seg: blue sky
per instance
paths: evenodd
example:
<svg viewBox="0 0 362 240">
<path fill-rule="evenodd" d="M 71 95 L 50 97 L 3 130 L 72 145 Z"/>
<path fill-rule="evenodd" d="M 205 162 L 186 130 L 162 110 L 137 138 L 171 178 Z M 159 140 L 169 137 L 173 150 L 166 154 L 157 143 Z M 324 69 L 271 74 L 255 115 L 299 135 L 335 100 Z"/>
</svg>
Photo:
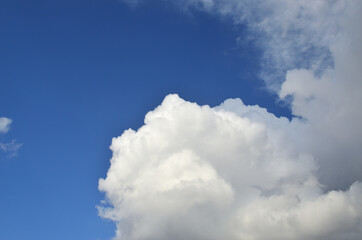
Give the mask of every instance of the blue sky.
<svg viewBox="0 0 362 240">
<path fill-rule="evenodd" d="M 16 157 L 1 154 L 0 172 L 2 195 L 0 202 L 2 209 L 0 239 L 107 239 L 113 235 L 113 223 L 99 218 L 95 207 L 103 197 L 97 190 L 98 179 L 105 176 L 111 154 L 109 147 L 112 137 L 118 136 L 123 130 L 130 128 L 136 129 L 142 125 L 145 113 L 157 106 L 168 93 L 177 93 L 184 98 L 202 104 L 216 105 L 229 97 L 241 97 L 245 103 L 262 105 L 280 115 L 288 113 L 287 109 L 275 104 L 275 98 L 264 89 L 258 75 L 260 51 L 251 41 L 237 47 L 236 40 L 242 28 L 237 31 L 232 25 L 201 12 L 194 12 L 189 16 L 161 3 L 146 4 L 138 8 L 132 8 L 116 1 L 1 1 L 1 15 L 0 101 L 1 115 L 13 119 L 10 132 L 0 137 L 7 141 L 14 139 L 23 144 Z"/>
<path fill-rule="evenodd" d="M 189 11 L 180 10 L 178 5 L 161 1 L 146 1 L 135 6 L 113 0 L 106 1 L 102 0 L 47 1 L 3 0 L 0 5 L 0 116 L 12 119 L 9 132 L 0 133 L 0 143 L 14 142 L 23 145 L 15 152 L 0 152 L 0 186 L 1 192 L 0 239 L 109 239 L 114 236 L 115 227 L 113 222 L 99 217 L 96 207 L 105 197 L 104 193 L 98 191 L 98 179 L 106 177 L 112 152 L 109 148 L 112 138 L 121 135 L 124 130 L 131 128 L 136 130 L 142 126 L 145 114 L 161 104 L 167 94 L 176 93 L 185 100 L 203 105 L 217 106 L 227 98 L 241 98 L 245 104 L 261 106 L 278 117 L 284 116 L 291 120 L 294 113 L 304 119 L 310 118 L 312 127 L 303 128 L 302 132 L 316 132 L 314 127 L 315 105 L 297 100 L 313 97 L 319 101 L 320 92 L 315 89 L 310 97 L 303 89 L 303 84 L 298 88 L 288 77 L 297 79 L 298 70 L 282 76 L 282 80 L 273 80 L 262 78 L 265 69 L 273 68 L 272 61 L 278 61 L 277 70 L 283 73 L 296 67 L 291 59 L 267 45 L 288 46 L 291 40 L 286 38 L 274 43 L 271 33 L 279 34 L 272 25 L 264 29 L 266 36 L 251 30 L 251 24 L 237 23 L 235 14 L 218 14 L 212 9 L 196 7 Z M 346 128 L 346 138 L 357 139 L 346 156 L 351 156 L 351 171 L 360 165 L 358 148 L 361 136 L 359 132 L 352 136 Z M 298 142 L 298 150 L 310 153 L 322 160 L 327 149 L 334 149 L 332 144 L 316 150 L 304 142 L 311 142 L 307 136 Z M 315 78 L 320 77 L 327 66 L 313 68 L 316 56 L 307 53 L 302 56 L 310 56 L 297 63 L 318 73 Z M 321 47 L 311 36 L 312 51 L 330 49 L 335 50 L 329 42 Z M 355 181 L 361 181 L 360 173 L 354 173 L 343 183 L 346 189 Z M 286 49 L 299 56 L 302 43 L 295 41 L 297 50 Z M 295 94 L 294 102 L 280 101 L 282 97 Z M 307 31 L 295 31 L 302 36 L 314 33 L 314 29 Z M 317 178 L 328 180 L 333 175 L 327 172 Z M 271 87 L 270 81 L 277 81 L 278 91 Z M 333 101 L 321 93 L 321 102 Z M 349 106 L 357 103 L 355 99 L 344 103 Z M 333 181 L 331 188 L 343 188 Z M 341 123 L 337 120 L 327 126 L 336 126 Z M 355 119 L 361 118 L 357 109 Z M 286 79 L 287 85 L 279 86 Z M 344 58 L 337 55 L 336 60 Z"/>
</svg>

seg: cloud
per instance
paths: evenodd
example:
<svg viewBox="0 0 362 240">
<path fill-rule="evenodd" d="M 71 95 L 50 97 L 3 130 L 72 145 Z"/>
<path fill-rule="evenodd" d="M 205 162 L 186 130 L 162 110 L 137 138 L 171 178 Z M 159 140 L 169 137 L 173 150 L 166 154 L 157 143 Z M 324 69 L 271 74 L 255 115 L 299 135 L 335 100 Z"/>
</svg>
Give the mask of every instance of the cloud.
<svg viewBox="0 0 362 240">
<path fill-rule="evenodd" d="M 279 118 L 257 106 L 245 106 L 240 99 L 229 99 L 216 108 L 201 106 L 183 100 L 176 95 L 168 95 L 160 106 L 146 115 L 145 125 L 136 131 L 127 130 L 119 137 L 113 139 L 111 147 L 113 154 L 111 165 L 106 178 L 99 181 L 99 190 L 106 193 L 108 204 L 99 208 L 102 217 L 111 219 L 117 223 L 117 239 L 285 239 L 339 239 L 346 236 L 350 239 L 358 239 L 362 229 L 362 185 L 357 182 L 346 191 L 332 191 L 324 193 L 316 177 L 317 168 L 315 159 L 310 155 L 299 151 L 292 139 L 287 136 L 293 124 L 284 118 Z"/>
<path fill-rule="evenodd" d="M 8 118 L 4 117 L 1 117 L 0 120 L 0 133 L 7 133 L 10 127 L 10 125 L 12 122 L 12 120 Z"/>
<path fill-rule="evenodd" d="M 199 106 L 181 99 L 176 95 L 169 95 L 159 107 L 146 115 L 145 124 L 138 131 L 127 130 L 119 138 L 114 138 L 111 147 L 113 155 L 107 177 L 99 180 L 99 189 L 106 194 L 107 204 L 99 207 L 101 216 L 115 221 L 117 225 L 117 239 L 261 239 L 359 239 L 362 234 L 362 149 L 362 129 L 359 125 L 362 121 L 362 67 L 362 30 L 359 25 L 362 20 L 362 1 L 332 0 L 301 1 L 275 0 L 270 1 L 204 0 L 170 1 L 184 11 L 198 10 L 233 19 L 234 23 L 246 25 L 249 29 L 250 36 L 264 51 L 261 74 L 268 88 L 276 93 L 281 100 L 289 101 L 294 118 L 290 120 L 276 117 L 260 106 L 245 106 L 241 99 L 228 99 L 218 107 Z"/>
</svg>

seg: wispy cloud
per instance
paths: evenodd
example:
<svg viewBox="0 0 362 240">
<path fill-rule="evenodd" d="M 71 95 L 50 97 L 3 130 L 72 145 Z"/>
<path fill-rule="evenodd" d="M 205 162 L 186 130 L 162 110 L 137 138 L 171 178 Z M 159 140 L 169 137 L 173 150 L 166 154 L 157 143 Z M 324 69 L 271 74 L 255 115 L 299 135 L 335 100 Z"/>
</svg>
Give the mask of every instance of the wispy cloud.
<svg viewBox="0 0 362 240">
<path fill-rule="evenodd" d="M 0 150 L 1 150 L 9 155 L 6 156 L 10 158 L 16 156 L 18 149 L 23 145 L 20 143 L 16 143 L 16 140 L 12 140 L 11 142 L 4 143 L 0 142 Z"/>
<path fill-rule="evenodd" d="M 172 3 L 182 11 L 202 11 L 222 17 L 232 19 L 235 24 L 242 24 L 249 28 L 249 38 L 259 47 L 264 51 L 262 63 L 263 69 L 260 75 L 265 81 L 268 87 L 274 91 L 278 90 L 283 82 L 286 71 L 295 68 L 308 68 L 319 74 L 329 67 L 334 65 L 330 47 L 333 42 L 339 37 L 341 28 L 340 23 L 346 13 L 346 9 L 351 5 L 358 5 L 358 1 L 338 0 L 298 0 L 294 1 L 284 0 L 273 0 L 269 1 L 255 0 L 187 0 L 183 1 L 175 0 L 166 1 Z M 141 0 L 133 1 L 127 0 L 127 3 L 134 5 L 143 1 Z"/>
</svg>

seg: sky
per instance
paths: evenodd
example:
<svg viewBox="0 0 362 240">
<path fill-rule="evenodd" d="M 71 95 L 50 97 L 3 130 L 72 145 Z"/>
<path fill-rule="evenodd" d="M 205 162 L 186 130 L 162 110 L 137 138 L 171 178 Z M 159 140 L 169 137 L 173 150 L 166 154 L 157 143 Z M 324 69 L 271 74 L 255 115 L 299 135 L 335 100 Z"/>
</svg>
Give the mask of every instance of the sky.
<svg viewBox="0 0 362 240">
<path fill-rule="evenodd" d="M 361 1 L 339 0 L 290 1 L 286 0 L 255 1 L 247 0 L 118 0 L 61 0 L 47 1 L 1 0 L 0 8 L 0 239 L 112 239 L 121 240 L 206 239 L 255 240 L 278 239 L 346 239 L 357 240 L 362 233 L 362 150 L 361 110 L 362 94 L 362 56 Z"/>
</svg>

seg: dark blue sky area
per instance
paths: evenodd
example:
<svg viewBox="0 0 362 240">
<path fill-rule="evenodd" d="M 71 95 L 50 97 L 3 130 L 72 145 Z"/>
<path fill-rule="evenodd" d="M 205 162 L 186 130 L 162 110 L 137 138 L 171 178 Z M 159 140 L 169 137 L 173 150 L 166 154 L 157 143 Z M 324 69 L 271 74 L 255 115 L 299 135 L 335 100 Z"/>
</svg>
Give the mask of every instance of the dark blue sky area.
<svg viewBox="0 0 362 240">
<path fill-rule="evenodd" d="M 246 41 L 241 45 L 236 45 L 236 38 L 247 34 L 243 27 L 236 27 L 227 19 L 222 20 L 199 12 L 183 13 L 172 6 L 156 1 L 133 8 L 114 0 L 33 1 L 1 0 L 0 8 L 0 117 L 8 117 L 14 121 L 8 134 L 0 136 L 5 142 L 15 138 L 23 144 L 16 157 L 8 158 L 3 156 L 0 160 L 0 186 L 1 190 L 0 239 L 109 239 L 114 233 L 114 224 L 99 218 L 95 207 L 104 196 L 97 191 L 98 179 L 104 177 L 109 166 L 111 138 L 120 135 L 125 129 L 132 128 L 136 129 L 142 125 L 145 114 L 161 103 L 162 99 L 169 93 L 177 93 L 186 100 L 213 106 L 217 105 L 227 98 L 240 97 L 247 104 L 258 104 L 277 114 L 290 116 L 288 110 L 275 104 L 275 98 L 264 90 L 261 82 L 257 77 L 259 72 L 260 52 L 251 42 Z"/>
</svg>

